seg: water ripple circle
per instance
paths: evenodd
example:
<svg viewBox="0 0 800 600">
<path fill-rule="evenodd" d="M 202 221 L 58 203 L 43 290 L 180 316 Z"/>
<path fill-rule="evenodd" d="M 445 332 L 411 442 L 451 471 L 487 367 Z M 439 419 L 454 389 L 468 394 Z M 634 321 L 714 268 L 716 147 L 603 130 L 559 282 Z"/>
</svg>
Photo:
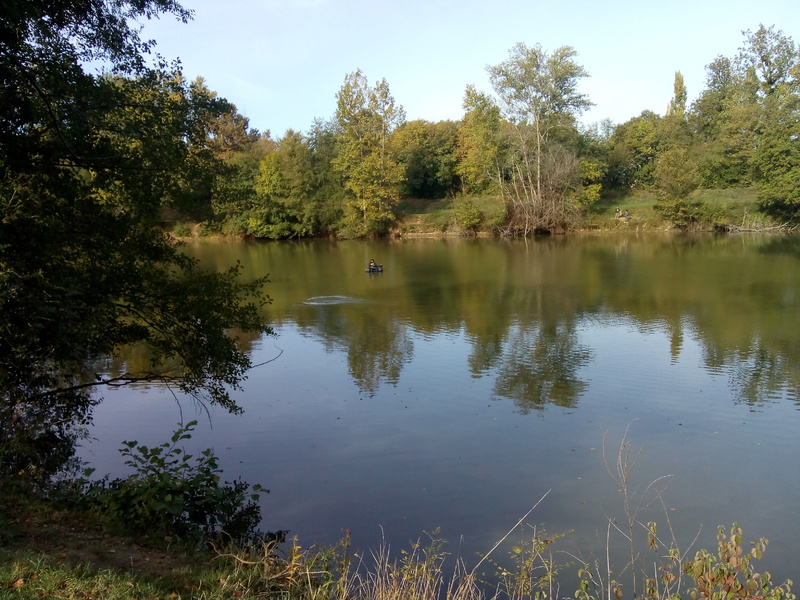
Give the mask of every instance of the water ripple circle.
<svg viewBox="0 0 800 600">
<path fill-rule="evenodd" d="M 348 296 L 336 295 L 331 296 L 319 296 L 306 299 L 302 304 L 311 305 L 331 305 L 355 303 L 361 302 L 362 300 Z"/>
</svg>

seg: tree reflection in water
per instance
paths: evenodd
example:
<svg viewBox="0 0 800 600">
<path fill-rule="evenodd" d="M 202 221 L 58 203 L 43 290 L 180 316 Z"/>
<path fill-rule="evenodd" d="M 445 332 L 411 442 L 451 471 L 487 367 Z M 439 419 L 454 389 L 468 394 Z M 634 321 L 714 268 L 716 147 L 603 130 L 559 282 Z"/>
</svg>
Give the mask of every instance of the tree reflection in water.
<svg viewBox="0 0 800 600">
<path fill-rule="evenodd" d="M 542 324 L 525 327 L 516 327 L 510 332 L 506 350 L 500 362 L 494 390 L 496 396 L 512 400 L 523 414 L 550 404 L 572 409 L 589 384 L 577 377 L 578 369 L 588 364 L 591 358 L 591 350 L 580 344 L 573 324 L 560 323 L 551 326 Z"/>
</svg>

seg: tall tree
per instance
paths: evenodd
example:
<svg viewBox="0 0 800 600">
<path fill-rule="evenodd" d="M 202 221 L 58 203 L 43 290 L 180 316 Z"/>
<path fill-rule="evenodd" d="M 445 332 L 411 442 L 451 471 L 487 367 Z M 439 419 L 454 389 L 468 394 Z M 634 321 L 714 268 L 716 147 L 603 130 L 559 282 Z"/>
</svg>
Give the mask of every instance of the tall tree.
<svg viewBox="0 0 800 600">
<path fill-rule="evenodd" d="M 470 84 L 466 89 L 462 106 L 465 112 L 458 134 L 458 162 L 455 173 L 460 177 L 462 190 L 466 193 L 479 193 L 488 189 L 493 180 L 499 182 L 500 178 L 497 176 L 502 148 L 500 144 L 501 117 L 500 110 L 495 101 L 487 94 L 479 91 Z"/>
<path fill-rule="evenodd" d="M 758 87 L 754 73 L 743 72 L 731 58 L 719 56 L 707 66 L 707 85 L 692 107 L 689 117 L 691 128 L 696 134 L 698 160 L 704 187 L 726 187 L 734 185 L 749 185 L 751 181 L 751 162 L 760 110 L 757 99 Z"/>
<path fill-rule="evenodd" d="M 763 116 L 758 145 L 753 156 L 754 178 L 758 187 L 758 196 L 761 209 L 771 215 L 784 221 L 796 224 L 800 214 L 800 147 L 798 143 L 800 136 L 800 69 L 795 68 L 795 74 L 790 80 L 780 83 L 765 100 Z"/>
<path fill-rule="evenodd" d="M 762 24 L 756 32 L 745 31 L 745 44 L 740 50 L 738 61 L 757 80 L 760 114 L 753 158 L 754 180 L 757 185 L 761 209 L 776 217 L 794 222 L 800 213 L 800 151 L 797 140 L 800 135 L 800 47 L 788 36 L 773 27 L 765 28 Z"/>
<path fill-rule="evenodd" d="M 266 155 L 261 162 L 255 188 L 258 194 L 256 205 L 247 216 L 247 229 L 249 234 L 265 238 L 278 239 L 312 235 L 317 231 L 316 220 L 317 212 L 312 202 L 312 194 L 314 179 L 312 171 L 312 152 L 305 138 L 299 133 L 289 129 L 278 143 L 277 150 Z"/>
<path fill-rule="evenodd" d="M 307 134 L 308 143 L 312 152 L 311 156 L 313 179 L 313 196 L 319 222 L 319 229 L 318 233 L 331 235 L 342 221 L 347 198 L 347 191 L 344 185 L 342 174 L 335 169 L 333 163 L 337 153 L 337 137 L 336 126 L 331 122 L 317 119 Z"/>
<path fill-rule="evenodd" d="M 752 71 L 755 75 L 759 84 L 760 91 L 763 96 L 768 96 L 775 92 L 781 84 L 788 82 L 791 78 L 800 61 L 800 57 L 797 46 L 792 39 L 772 26 L 767 29 L 762 23 L 755 32 L 749 30 L 744 32 L 745 44 L 741 47 L 737 58 L 739 67 L 743 72 Z"/>
<path fill-rule="evenodd" d="M 242 380 L 251 362 L 228 332 L 234 329 L 268 331 L 260 312 L 260 282 L 241 284 L 234 269 L 220 274 L 201 271 L 159 228 L 160 210 L 184 179 L 190 140 L 197 133 L 192 127 L 192 100 L 180 72 L 163 64 L 147 65 L 146 54 L 151 45 L 138 38 L 136 20 L 170 12 L 185 20 L 191 15 L 173 0 L 114 1 L 90 0 L 79 2 L 7 0 L 0 23 L 0 204 L 3 208 L 0 223 L 0 469 L 27 470 L 67 445 L 72 426 L 88 416 L 94 400 L 88 393 L 99 386 L 158 379 L 233 410 L 238 409 L 228 391 Z M 127 345 L 147 344 L 153 356 L 147 368 L 109 377 L 103 361 Z M 108 66 L 105 74 L 87 71 L 90 61 Z"/>
<path fill-rule="evenodd" d="M 665 116 L 659 120 L 656 129 L 657 146 L 653 173 L 656 190 L 660 198 L 657 208 L 662 214 L 674 222 L 688 212 L 686 198 L 700 184 L 700 174 L 694 154 L 694 144 L 686 113 L 687 90 L 681 73 L 676 71 L 674 81 L 674 92 Z M 687 217 L 678 224 L 686 225 Z"/>
<path fill-rule="evenodd" d="M 589 74 L 574 59 L 577 54 L 570 46 L 562 46 L 549 55 L 538 44 L 530 48 L 520 42 L 511 49 L 509 59 L 495 66 L 488 67 L 491 83 L 500 101 L 503 114 L 511 126 L 511 144 L 513 148 L 503 176 L 503 188 L 512 219 L 511 226 L 515 231 L 526 234 L 536 229 L 555 229 L 567 227 L 575 214 L 574 191 L 580 185 L 579 162 L 568 141 L 576 132 L 575 117 L 592 104 L 585 95 L 578 91 L 578 83 Z"/>
<path fill-rule="evenodd" d="M 224 232 L 237 235 L 248 233 L 247 220 L 249 213 L 257 204 L 256 183 L 261 162 L 268 154 L 275 151 L 277 146 L 268 131 L 258 135 L 257 139 L 249 143 L 237 144 L 235 149 L 225 150 L 222 155 L 222 166 L 216 170 L 211 189 L 211 204 L 212 214 L 211 221 L 205 224 L 210 227 L 219 228 Z"/>
<path fill-rule="evenodd" d="M 192 218 L 203 221 L 213 218 L 214 185 L 219 178 L 235 178 L 236 174 L 232 164 L 240 162 L 233 158 L 237 153 L 244 152 L 259 140 L 259 131 L 250 129 L 248 119 L 239 114 L 235 106 L 209 89 L 203 78 L 199 77 L 185 86 L 188 108 L 185 134 L 180 128 L 176 130 L 179 135 L 184 136 L 188 152 L 183 167 L 185 172 L 176 193 L 164 202 Z"/>
<path fill-rule="evenodd" d="M 361 71 L 357 71 L 346 76 L 344 84 L 337 94 L 337 108 L 335 118 L 338 129 L 338 153 L 332 164 L 342 175 L 351 197 L 345 217 L 345 232 L 350 235 L 362 236 L 380 233 L 394 216 L 393 209 L 399 198 L 399 187 L 403 177 L 403 168 L 393 155 L 390 140 L 391 133 L 406 119 L 402 107 L 396 105 L 385 78 L 372 87 Z"/>
<path fill-rule="evenodd" d="M 610 138 L 609 143 L 610 148 L 608 156 L 608 178 L 611 185 L 620 189 L 627 189 L 652 185 L 653 179 L 653 170 L 658 148 L 658 128 L 662 118 L 651 111 L 644 111 L 638 116 L 617 126 Z"/>
<path fill-rule="evenodd" d="M 686 112 L 686 106 L 688 94 L 682 74 L 679 71 L 675 73 L 673 98 L 671 100 L 667 111 L 667 115 L 674 115 L 683 118 Z"/>
</svg>

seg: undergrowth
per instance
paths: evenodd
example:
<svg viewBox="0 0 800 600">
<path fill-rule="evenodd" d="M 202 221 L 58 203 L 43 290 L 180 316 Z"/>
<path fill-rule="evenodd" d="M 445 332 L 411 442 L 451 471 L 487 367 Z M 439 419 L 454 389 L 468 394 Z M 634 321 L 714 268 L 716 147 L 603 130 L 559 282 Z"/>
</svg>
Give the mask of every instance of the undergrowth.
<svg viewBox="0 0 800 600">
<path fill-rule="evenodd" d="M 189 439 L 198 422 L 192 421 L 174 432 L 169 442 L 151 448 L 134 441 L 124 441 L 120 451 L 132 473 L 129 477 L 112 479 L 107 476 L 99 480 L 89 480 L 94 469 L 85 469 L 84 476 L 69 482 L 56 491 L 57 496 L 73 496 L 80 503 L 131 533 L 152 538 L 174 537 L 194 543 L 220 540 L 245 545 L 258 540 L 257 529 L 262 517 L 259 503 L 260 492 L 269 493 L 257 484 L 252 486 L 240 480 L 223 482 L 218 460 L 211 449 L 205 449 L 197 455 L 188 454 L 179 444 Z"/>
</svg>

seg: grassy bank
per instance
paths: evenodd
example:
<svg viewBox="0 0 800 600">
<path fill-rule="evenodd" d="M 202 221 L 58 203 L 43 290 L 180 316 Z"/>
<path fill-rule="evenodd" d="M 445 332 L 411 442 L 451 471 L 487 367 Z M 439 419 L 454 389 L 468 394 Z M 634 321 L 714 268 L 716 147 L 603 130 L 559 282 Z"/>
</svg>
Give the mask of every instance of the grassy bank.
<svg viewBox="0 0 800 600">
<path fill-rule="evenodd" d="M 683 228 L 695 231 L 766 231 L 785 227 L 759 211 L 755 188 L 729 188 L 725 189 L 702 189 L 694 191 L 684 202 L 688 223 L 677 225 L 658 210 L 659 198 L 654 192 L 646 190 L 633 190 L 623 194 L 618 193 L 607 195 L 584 211 L 574 226 L 576 231 L 662 231 Z M 401 237 L 431 237 L 476 235 L 491 236 L 501 229 L 506 219 L 505 205 L 500 197 L 485 195 L 433 200 L 405 199 L 394 208 L 398 218 L 389 233 Z M 185 223 L 165 215 L 165 221 L 172 224 L 172 234 L 179 238 L 200 237 L 220 234 L 198 223 Z M 472 217 L 473 227 L 467 228 L 463 224 L 466 217 Z"/>
<path fill-rule="evenodd" d="M 756 210 L 758 205 L 755 188 L 743 188 L 741 189 L 704 189 L 693 192 L 685 201 L 697 221 L 691 227 L 697 230 L 755 230 L 768 228 L 778 224 Z M 656 208 L 660 200 L 654 193 L 647 191 L 637 191 L 621 196 L 612 196 L 605 198 L 586 211 L 583 229 L 614 229 L 631 228 L 643 230 L 662 230 L 675 228 L 675 224 L 665 219 Z M 623 215 L 627 209 L 630 213 L 630 219 L 617 219 L 615 213 L 618 207 Z"/>
<path fill-rule="evenodd" d="M 692 218 L 691 229 L 698 231 L 713 231 L 764 230 L 780 225 L 758 211 L 756 192 L 754 188 L 736 189 L 704 189 L 693 192 L 685 201 Z M 676 228 L 675 224 L 664 217 L 658 210 L 659 199 L 655 193 L 647 190 L 637 190 L 624 194 L 608 195 L 584 211 L 581 221 L 576 226 L 578 230 L 617 231 L 667 230 Z M 395 233 L 404 236 L 435 235 L 461 235 L 466 232 L 459 225 L 457 201 L 445 200 L 430 202 L 407 200 L 397 207 L 401 216 Z M 502 223 L 505 215 L 502 201 L 499 197 L 486 196 L 469 198 L 482 217 L 477 232 L 490 234 Z"/>
<path fill-rule="evenodd" d="M 515 542 L 503 567 L 493 561 L 492 552 L 472 566 L 449 556 L 446 544 L 433 534 L 397 553 L 381 545 L 362 555 L 352 551 L 346 538 L 333 548 L 304 548 L 295 542 L 263 543 L 245 548 L 210 544 L 198 546 L 167 537 L 160 539 L 130 537 L 119 530 L 118 525 L 99 518 L 93 512 L 42 499 L 18 489 L 4 493 L 0 502 L 0 598 L 105 600 L 158 599 L 210 600 L 215 599 L 422 600 L 493 600 L 508 599 L 553 600 L 564 597 L 579 600 L 619 600 L 632 597 L 630 565 L 616 571 L 627 583 L 614 579 L 600 557 L 593 563 L 558 563 L 564 554 L 554 549 L 561 535 L 544 537 L 521 519 L 513 529 L 528 532 L 528 542 Z M 659 537 L 654 523 L 648 523 L 637 542 L 648 566 L 638 574 L 637 597 L 654 600 L 795 600 L 790 581 L 777 583 L 755 566 L 766 546 L 766 540 L 746 541 L 739 527 L 719 531 L 717 551 L 685 551 Z M 561 589 L 558 575 L 568 572 L 579 579 L 578 589 Z M 484 578 L 485 571 L 494 568 L 491 585 Z"/>
</svg>

